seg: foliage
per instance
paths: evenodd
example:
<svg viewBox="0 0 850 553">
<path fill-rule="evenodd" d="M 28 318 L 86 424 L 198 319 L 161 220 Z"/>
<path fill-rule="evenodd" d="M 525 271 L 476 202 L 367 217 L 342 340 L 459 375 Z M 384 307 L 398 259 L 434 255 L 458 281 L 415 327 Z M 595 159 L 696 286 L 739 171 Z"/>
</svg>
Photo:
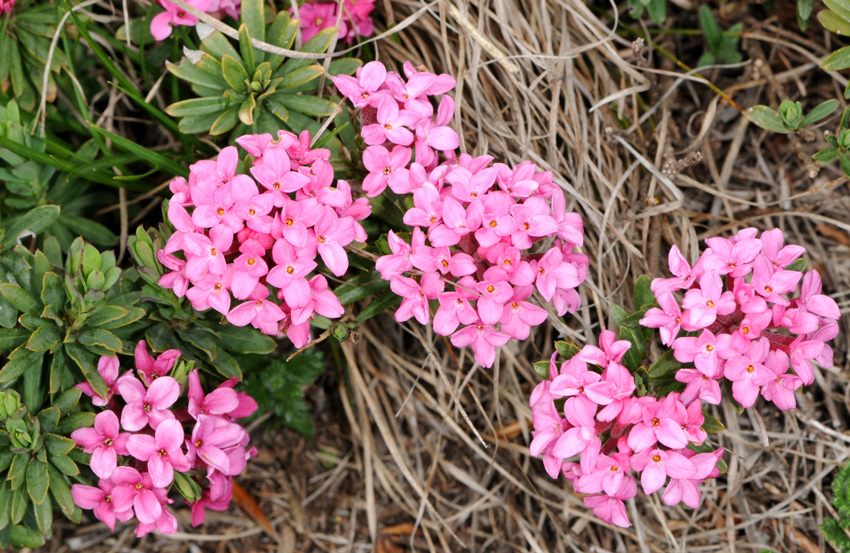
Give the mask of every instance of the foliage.
<svg viewBox="0 0 850 553">
<path fill-rule="evenodd" d="M 742 62 L 742 56 L 738 49 L 739 36 L 743 29 L 743 23 L 739 22 L 724 32 L 720 29 L 714 16 L 708 6 L 702 5 L 699 11 L 701 27 L 709 49 L 700 58 L 697 65 L 702 66 L 717 64 L 735 64 Z"/>
<path fill-rule="evenodd" d="M 70 521 L 80 523 L 82 511 L 75 505 L 70 493 L 69 477 L 75 477 L 80 473 L 75 461 L 86 462 L 88 456 L 74 449 L 74 441 L 66 436 L 72 431 L 92 423 L 94 414 L 79 412 L 80 389 L 71 388 L 56 398 L 51 407 L 43 409 L 34 416 L 14 390 L 0 391 L 0 421 L 4 422 L 0 434 L 0 475 L 3 481 L 0 485 L 0 546 L 31 547 L 42 545 L 52 532 L 54 507 L 59 508 Z"/>
<path fill-rule="evenodd" d="M 78 178 L 54 165 L 50 165 L 33 158 L 34 154 L 58 161 L 56 157 L 48 157 L 48 140 L 30 134 L 25 126 L 23 116 L 16 102 L 12 100 L 4 107 L 0 106 L 0 145 L 4 140 L 11 149 L 0 148 L 0 178 L 5 184 L 5 193 L 1 194 L 0 215 L 9 224 L 34 207 L 48 205 L 61 206 L 59 216 L 42 236 L 55 236 L 63 250 L 67 250 L 75 236 L 79 235 L 98 246 L 113 246 L 117 244 L 117 238 L 111 230 L 103 225 L 86 217 L 93 207 L 102 201 L 103 193 L 88 193 L 93 183 L 86 179 Z M 97 144 L 90 139 L 75 151 L 75 157 L 90 167 L 97 153 Z"/>
<path fill-rule="evenodd" d="M 16 99 L 25 111 L 32 111 L 43 91 L 43 74 L 46 64 L 51 42 L 62 14 L 58 1 L 47 1 L 25 0 L 17 3 L 16 9 L 4 16 L 0 12 L 0 50 L 3 54 L 0 58 L 0 91 L 4 94 Z M 55 100 L 57 93 L 57 87 L 54 74 L 58 74 L 62 68 L 66 68 L 68 63 L 67 58 L 60 46 L 53 50 L 47 84 L 46 98 L 51 102 Z"/>
<path fill-rule="evenodd" d="M 208 133 L 218 136 L 235 129 L 234 136 L 267 132 L 275 135 L 281 124 L 297 134 L 308 128 L 314 136 L 320 128 L 313 118 L 333 114 L 337 103 L 315 94 L 320 78 L 325 72 L 321 65 L 308 58 L 286 58 L 282 55 L 270 54 L 250 45 L 253 38 L 287 49 L 291 49 L 300 23 L 284 11 L 277 13 L 269 24 L 264 23 L 271 17 L 261 0 L 247 0 L 242 3 L 239 31 L 238 51 L 220 31 L 213 31 L 200 42 L 201 51 L 190 52 L 177 64 L 167 64 L 168 71 L 189 83 L 198 97 L 177 102 L 167 108 L 168 114 L 180 118 L 179 129 L 186 134 Z M 325 53 L 338 32 L 336 28 L 329 28 L 322 31 L 301 47 L 300 53 Z M 359 60 L 348 58 L 331 62 L 330 75 L 353 73 L 360 64 Z"/>
<path fill-rule="evenodd" d="M 826 165 L 833 162 L 837 159 L 844 174 L 850 177 L 850 107 L 844 111 L 836 133 L 827 135 L 826 139 L 829 144 L 829 146 L 814 154 L 813 158 L 821 164 Z"/>
<path fill-rule="evenodd" d="M 832 484 L 833 494 L 832 504 L 841 516 L 837 519 L 830 517 L 825 518 L 821 530 L 828 541 L 842 553 L 850 553 L 850 540 L 846 532 L 850 527 L 850 462 L 840 468 Z"/>
<path fill-rule="evenodd" d="M 796 132 L 825 118 L 832 114 L 839 106 L 838 100 L 832 99 L 825 101 L 812 109 L 809 113 L 804 115 L 801 101 L 793 102 L 789 100 L 783 100 L 778 110 L 773 110 L 769 107 L 764 105 L 758 105 L 751 108 L 748 112 L 750 119 L 759 126 L 769 131 L 781 133 Z"/>
<path fill-rule="evenodd" d="M 645 8 L 649 16 L 656 24 L 661 25 L 665 22 L 667 13 L 666 0 L 628 0 L 628 4 L 632 9 L 631 15 L 636 19 L 642 16 Z"/>
<path fill-rule="evenodd" d="M 194 310 L 186 299 L 177 297 L 171 290 L 163 288 L 158 284 L 166 270 L 157 259 L 156 252 L 162 249 L 165 243 L 164 237 L 171 235 L 171 229 L 165 223 L 157 230 L 138 227 L 135 235 L 129 239 L 128 247 L 137 264 L 140 280 L 141 295 L 149 304 L 149 312 L 146 320 L 149 325 L 144 331 L 144 338 L 152 349 L 160 352 L 172 349 L 180 350 L 185 357 L 207 372 L 226 378 L 243 377 L 238 356 L 244 354 L 269 354 L 275 349 L 275 340 L 251 328 L 236 328 L 223 321 L 212 312 L 205 315 Z"/>
<path fill-rule="evenodd" d="M 275 415 L 270 426 L 284 425 L 294 429 L 308 437 L 313 435 L 315 429 L 308 406 L 304 399 L 303 388 L 312 385 L 325 368 L 324 356 L 320 350 L 310 349 L 300 353 L 290 360 L 281 358 L 269 360 L 265 357 L 253 356 L 245 361 L 246 371 L 250 371 L 251 378 L 245 380 L 240 387 L 259 404 L 258 414 L 271 412 Z"/>
<path fill-rule="evenodd" d="M 817 16 L 819 21 L 824 28 L 842 36 L 846 36 L 850 35 L 850 0 L 824 0 L 824 3 L 828 9 L 820 11 Z M 840 70 L 850 68 L 850 46 L 845 46 L 832 53 L 821 64 L 822 69 L 830 71 Z M 845 91 L 845 98 L 850 90 L 849 86 Z"/>
</svg>

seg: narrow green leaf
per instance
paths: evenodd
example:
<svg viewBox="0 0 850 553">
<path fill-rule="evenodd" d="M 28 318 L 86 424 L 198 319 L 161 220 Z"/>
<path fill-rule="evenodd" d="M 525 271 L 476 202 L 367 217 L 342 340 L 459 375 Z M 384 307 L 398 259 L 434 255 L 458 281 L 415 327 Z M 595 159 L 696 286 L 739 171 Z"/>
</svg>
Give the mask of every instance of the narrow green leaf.
<svg viewBox="0 0 850 553">
<path fill-rule="evenodd" d="M 265 32 L 266 28 L 265 15 L 265 4 L 263 0 L 243 0 L 240 7 L 241 12 L 240 18 L 246 29 L 246 34 L 251 37 L 264 42 L 266 38 Z M 258 65 L 264 61 L 264 52 L 258 49 L 252 48 L 254 61 Z M 242 32 L 242 28 L 240 26 L 240 36 Z M 254 72 L 252 67 L 251 72 Z"/>
<path fill-rule="evenodd" d="M 31 460 L 28 464 L 26 474 L 27 490 L 31 500 L 37 504 L 42 504 L 47 497 L 49 485 L 48 467 L 46 463 L 39 462 L 35 460 Z"/>
<path fill-rule="evenodd" d="M 840 105 L 839 101 L 835 99 L 829 99 L 815 107 L 806 115 L 801 123 L 801 126 L 805 126 L 813 124 L 831 115 Z"/>
<path fill-rule="evenodd" d="M 74 503 L 73 498 L 70 492 L 70 488 L 65 478 L 56 468 L 49 466 L 50 492 L 57 504 L 65 515 L 70 518 L 76 514 L 79 510 Z"/>
<path fill-rule="evenodd" d="M 50 464 L 64 474 L 68 476 L 76 476 L 80 474 L 80 471 L 78 466 L 71 458 L 66 455 L 54 455 L 49 458 Z"/>
<path fill-rule="evenodd" d="M 538 374 L 543 380 L 549 379 L 550 361 L 538 361 L 533 364 L 533 368 L 536 374 Z"/>
<path fill-rule="evenodd" d="M 0 244 L 0 252 L 5 251 L 16 245 L 17 241 L 21 234 L 27 231 L 37 235 L 50 227 L 58 219 L 60 211 L 60 207 L 55 205 L 46 205 L 44 206 L 36 207 L 20 217 L 9 227 Z"/>
<path fill-rule="evenodd" d="M 36 521 L 39 531 L 43 534 L 50 534 L 53 521 L 53 505 L 51 501 L 45 501 L 40 504 L 34 504 L 33 507 Z M 33 540 L 26 542 L 34 544 L 27 547 L 37 547 L 43 545 L 45 537 L 37 532 L 29 529 L 32 534 L 29 539 Z M 35 541 L 40 539 L 42 542 Z"/>
<path fill-rule="evenodd" d="M 107 227 L 95 221 L 82 217 L 63 214 L 60 219 L 71 231 L 81 236 L 89 242 L 96 244 L 100 246 L 109 247 L 117 245 L 118 241 L 118 237 Z M 156 171 L 160 168 L 158 166 L 154 166 Z M 136 156 L 145 161 L 141 156 Z"/>
<path fill-rule="evenodd" d="M 356 319 L 359 322 L 363 322 L 375 316 L 396 306 L 401 301 L 400 297 L 390 290 L 386 290 L 378 295 L 357 314 Z"/>
<path fill-rule="evenodd" d="M 726 428 L 723 424 L 715 418 L 707 414 L 704 414 L 704 422 L 702 427 L 707 433 L 712 434 L 716 434 L 721 432 Z"/>
<path fill-rule="evenodd" d="M 833 11 L 840 17 L 846 20 L 850 21 L 850 1 L 846 0 L 824 0 L 824 3 L 828 9 Z M 800 3 L 798 0 L 798 4 Z"/>
<path fill-rule="evenodd" d="M 850 68 L 850 46 L 845 46 L 834 52 L 825 59 L 821 64 L 821 69 L 828 71 L 836 71 Z"/>
<path fill-rule="evenodd" d="M 76 429 L 93 426 L 94 422 L 95 414 L 87 412 L 78 412 L 70 415 L 60 420 L 60 422 L 57 428 L 57 433 L 61 435 L 68 435 Z"/>
<path fill-rule="evenodd" d="M 305 44 L 300 49 L 301 52 L 312 53 L 322 53 L 326 52 L 331 42 L 338 35 L 338 29 L 334 27 L 329 27 L 319 32 Z M 305 58 L 289 58 L 281 67 L 279 73 L 276 72 L 275 76 L 281 76 L 300 68 L 315 63 L 316 60 Z"/>
<path fill-rule="evenodd" d="M 11 499 L 12 493 L 11 486 L 9 481 L 3 481 L 0 485 L 0 530 L 4 529 L 11 523 Z"/>
<path fill-rule="evenodd" d="M 30 355 L 17 359 L 8 361 L 0 372 L 0 383 L 5 383 L 10 382 L 18 378 L 28 370 L 41 370 L 43 353 L 31 353 Z"/>
<path fill-rule="evenodd" d="M 283 76 L 283 80 L 277 89 L 281 90 L 298 86 L 305 84 L 317 78 L 324 73 L 323 67 L 315 63 L 292 71 Z"/>
<path fill-rule="evenodd" d="M 213 56 L 217 59 L 220 60 L 226 55 L 236 58 L 239 56 L 238 52 L 231 44 L 228 38 L 218 31 L 214 31 L 201 41 L 200 48 Z"/>
<path fill-rule="evenodd" d="M 243 62 L 242 66 L 249 76 L 255 72 L 256 67 L 255 58 L 255 54 L 260 51 L 253 49 L 250 43 L 250 36 L 246 26 L 243 22 L 239 28 L 238 37 L 240 49 L 240 57 Z"/>
<path fill-rule="evenodd" d="M 4 328 L 0 330 L 0 351 L 8 351 L 13 349 L 26 342 L 32 332 L 23 328 Z"/>
<path fill-rule="evenodd" d="M 219 342 L 223 348 L 229 351 L 242 354 L 268 354 L 274 351 L 276 344 L 275 340 L 268 336 L 252 328 L 240 327 L 234 327 L 230 325 L 222 325 L 217 331 L 222 340 Z"/>
<path fill-rule="evenodd" d="M 284 105 L 287 109 L 299 112 L 312 117 L 322 117 L 332 115 L 338 104 L 335 102 L 314 96 L 300 95 L 295 95 L 278 93 L 274 95 L 274 99 Z"/>
<path fill-rule="evenodd" d="M 570 359 L 579 352 L 578 346 L 572 343 L 564 341 L 556 341 L 555 346 L 556 350 L 561 358 L 561 359 L 566 360 Z"/>
<path fill-rule="evenodd" d="M 37 352 L 42 352 L 47 351 L 54 347 L 60 341 L 61 336 L 56 326 L 47 324 L 40 327 L 33 332 L 27 343 L 27 349 Z"/>
<path fill-rule="evenodd" d="M 123 349 L 123 343 L 119 338 L 109 331 L 102 329 L 89 329 L 80 333 L 77 338 L 78 342 L 86 346 L 91 346 L 100 347 L 113 352 L 121 352 Z"/>
<path fill-rule="evenodd" d="M 813 159 L 824 165 L 831 163 L 838 157 L 838 150 L 833 147 L 829 147 L 821 150 L 812 156 Z"/>
<path fill-rule="evenodd" d="M 667 350 L 649 369 L 648 373 L 651 379 L 659 379 L 674 375 L 683 365 L 675 359 L 673 350 Z"/>
<path fill-rule="evenodd" d="M 177 77 L 192 84 L 196 84 L 204 87 L 223 92 L 229 88 L 228 84 L 224 78 L 211 75 L 205 71 L 197 67 L 187 58 L 184 58 L 177 64 L 166 62 L 166 67 L 168 71 Z"/>
<path fill-rule="evenodd" d="M 247 92 L 247 83 L 249 76 L 246 70 L 238 60 L 226 54 L 222 59 L 223 76 L 228 85 L 234 90 L 243 93 Z"/>
<path fill-rule="evenodd" d="M 159 153 L 142 146 L 131 140 L 101 128 L 89 122 L 90 127 L 97 132 L 111 139 L 114 145 L 123 150 L 138 155 L 140 159 L 144 161 L 153 167 L 168 171 L 173 175 L 188 178 L 189 174 L 189 169 Z"/>
<path fill-rule="evenodd" d="M 225 97 L 200 98 L 193 98 L 174 103 L 166 108 L 166 112 L 170 115 L 175 117 L 204 116 L 214 114 L 218 115 L 222 111 L 229 107 L 229 102 Z"/>
<path fill-rule="evenodd" d="M 26 486 L 20 486 L 12 492 L 11 509 L 11 522 L 16 525 L 21 522 L 26 512 L 29 501 Z"/>
<path fill-rule="evenodd" d="M 210 135 L 215 136 L 222 134 L 229 131 L 234 128 L 239 121 L 238 111 L 239 107 L 235 106 L 230 108 L 219 116 L 213 124 L 209 132 Z"/>
</svg>

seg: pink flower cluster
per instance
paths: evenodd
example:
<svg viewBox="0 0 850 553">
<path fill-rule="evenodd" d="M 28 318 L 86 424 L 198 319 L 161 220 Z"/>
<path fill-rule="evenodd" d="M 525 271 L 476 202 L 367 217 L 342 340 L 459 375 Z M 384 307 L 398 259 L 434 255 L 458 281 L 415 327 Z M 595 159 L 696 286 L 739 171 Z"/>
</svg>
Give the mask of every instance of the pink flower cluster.
<svg viewBox="0 0 850 553">
<path fill-rule="evenodd" d="M 586 277 L 588 262 L 585 255 L 573 252 L 583 241 L 583 227 L 579 215 L 567 212 L 563 190 L 553 183 L 551 172 L 537 172 L 533 162 L 525 162 L 513 169 L 486 156 L 457 155 L 458 135 L 448 126 L 456 108 L 451 96 L 444 95 L 435 110 L 429 98 L 449 92 L 455 84 L 453 77 L 417 71 L 409 62 L 404 66 L 405 76 L 389 71 L 379 62 L 370 62 L 361 68 L 355 77 L 343 76 L 332 77 L 336 85 L 355 107 L 362 108 L 362 138 L 368 145 L 362 156 L 368 173 L 362 187 L 370 198 L 379 195 L 388 187 L 397 194 L 413 196 L 403 221 L 414 229 L 410 239 L 390 231 L 389 244 L 392 254 L 378 259 L 376 269 L 403 300 L 394 317 L 400 322 L 413 318 L 425 325 L 431 320 L 429 300 L 440 301 L 432 322 L 436 333 L 450 337 L 456 347 L 471 345 L 479 365 L 492 367 L 496 349 L 512 338 L 527 339 L 531 327 L 541 324 L 548 316 L 545 310 L 527 301 L 536 288 L 543 300 L 553 302 L 559 315 L 575 311 L 581 301 L 575 289 Z"/>
<path fill-rule="evenodd" d="M 669 255 L 669 268 L 675 277 L 654 279 L 651 286 L 660 307 L 648 309 L 640 324 L 650 328 L 659 328 L 663 344 L 673 348 L 676 360 L 693 366 L 677 371 L 676 379 L 686 385 L 681 398 L 686 403 L 697 397 L 707 403 L 719 404 L 721 397 L 719 380 L 725 378 L 732 382 L 733 398 L 744 407 L 753 406 L 759 394 L 782 410 L 794 409 L 796 405 L 794 391 L 804 384 L 811 384 L 814 379 L 812 361 L 828 367 L 833 363 L 833 350 L 825 343 L 837 335 L 840 312 L 835 301 L 821 293 L 821 279 L 816 271 L 803 272 L 788 269 L 805 251 L 800 245 L 785 245 L 782 230 L 774 229 L 759 234 L 756 228 L 746 228 L 730 238 L 715 237 L 705 240 L 708 246 L 692 268 L 674 245 Z M 681 331 L 700 334 L 679 337 Z M 673 293 L 685 291 L 680 301 Z"/>
<path fill-rule="evenodd" d="M 160 41 L 171 35 L 174 26 L 180 25 L 187 26 L 195 26 L 199 19 L 167 0 L 157 0 L 160 6 L 167 10 L 154 16 L 151 22 L 150 31 L 155 40 Z M 218 18 L 228 15 L 234 19 L 239 19 L 241 0 L 185 0 L 189 5 L 201 11 L 212 14 Z"/>
<path fill-rule="evenodd" d="M 329 161 L 330 151 L 323 149 L 310 150 L 310 134 L 305 130 L 300 137 L 281 130 L 275 140 L 268 134 L 242 136 L 236 140 L 254 159 L 249 175 L 236 173 L 239 160 L 236 147 L 225 147 L 215 160 L 202 160 L 190 166 L 190 179 L 175 178 L 170 185 L 173 195 L 168 207 L 168 219 L 177 229 L 157 256 L 161 263 L 172 270 L 161 278 L 159 285 L 172 289 L 180 297 L 187 296 L 196 310 L 216 309 L 236 326 L 252 325 L 268 335 L 286 335 L 298 347 L 310 342 L 310 321 L 316 314 L 339 319 L 344 309 L 322 275 L 309 276 L 317 266 L 317 254 L 334 275 L 341 276 L 348 270 L 348 258 L 344 248 L 353 241 L 364 241 L 367 235 L 359 222 L 372 213 L 367 198 L 352 199 L 350 186 L 345 180 L 334 181 L 334 170 Z M 232 299 L 249 301 L 232 306 Z M 270 299 L 270 286 L 276 298 Z"/>
<path fill-rule="evenodd" d="M 541 456 L 548 474 L 555 479 L 560 474 L 572 482 L 576 491 L 587 495 L 583 502 L 603 521 L 625 527 L 630 526 L 624 502 L 637 495 L 637 479 L 631 472 L 638 474 L 643 492 L 648 495 L 666 487 L 662 495 L 662 502 L 672 506 L 682 502 L 692 508 L 697 508 L 701 498 L 699 484 L 720 474 L 717 465 L 724 449 L 698 453 L 691 447 L 703 444 L 707 437 L 701 401 L 696 397 L 688 401 L 675 392 L 663 398 L 635 396 L 636 386 L 632 374 L 620 362 L 631 345 L 628 341 L 615 341 L 614 332 L 602 330 L 599 347 L 588 345 L 558 367 L 553 354 L 549 367 L 549 379 L 538 384 L 530 397 L 534 428 L 530 451 L 533 456 Z M 560 410 L 556 402 L 564 402 Z M 569 460 L 578 455 L 578 462 Z"/>
<path fill-rule="evenodd" d="M 350 45 L 357 36 L 367 37 L 373 34 L 374 26 L 370 14 L 374 8 L 374 0 L 346 0 L 340 5 L 337 1 L 323 2 L 314 0 L 305 3 L 299 7 L 298 15 L 301 21 L 300 25 L 303 42 L 308 41 L 318 33 L 327 28 L 336 26 L 339 19 L 339 9 L 342 8 L 342 16 L 339 25 L 339 37 Z"/>
<path fill-rule="evenodd" d="M 15 6 L 17 0 L 0 0 L 0 15 L 12 12 Z"/>
<path fill-rule="evenodd" d="M 197 369 L 188 375 L 188 408 L 177 410 L 173 409 L 181 394 L 181 385 L 169 374 L 181 353 L 177 350 L 168 350 L 155 359 L 148 353 L 145 342 L 141 341 L 136 347 L 135 362 L 139 379 L 129 371 L 120 376 L 117 357 L 101 357 L 97 369 L 109 388 L 106 397 L 98 396 L 87 383 L 77 386 L 92 398 L 93 404 L 107 408 L 96 415 L 93 427 L 78 429 L 70 435 L 91 457 L 90 467 L 99 479 L 97 487 L 73 484 L 71 491 L 75 503 L 82 508 L 94 510 L 94 516 L 114 530 L 116 519 L 125 522 L 135 517 L 140 521 L 135 534 L 140 537 L 156 529 L 163 533 L 175 533 L 178 521 L 165 506 L 174 502 L 167 495 L 176 473 L 187 473 L 201 483 L 201 473 L 205 474 L 206 482 L 201 497 L 191 504 L 193 526 L 203 523 L 205 509 L 226 510 L 232 496 L 232 478 L 243 471 L 249 458 L 257 453 L 254 447 L 248 448 L 249 435 L 235 420 L 256 411 L 257 403 L 246 394 L 234 391 L 235 377 L 208 394 L 204 394 Z M 184 424 L 194 425 L 189 435 L 184 430 Z"/>
</svg>

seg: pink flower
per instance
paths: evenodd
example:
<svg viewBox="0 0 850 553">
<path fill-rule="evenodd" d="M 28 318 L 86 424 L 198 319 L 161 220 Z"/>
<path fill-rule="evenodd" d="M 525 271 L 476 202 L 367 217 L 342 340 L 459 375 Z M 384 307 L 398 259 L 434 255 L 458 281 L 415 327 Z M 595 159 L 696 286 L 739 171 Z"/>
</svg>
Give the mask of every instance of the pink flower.
<svg viewBox="0 0 850 553">
<path fill-rule="evenodd" d="M 593 470 L 601 448 L 601 441 L 595 429 L 595 420 L 592 412 L 587 410 L 578 409 L 564 409 L 567 420 L 571 426 L 557 441 L 553 447 L 552 454 L 563 459 L 567 459 L 581 453 L 581 469 L 584 474 Z"/>
<path fill-rule="evenodd" d="M 406 168 L 410 162 L 412 154 L 410 148 L 402 146 L 395 146 L 391 153 L 382 146 L 368 146 L 363 153 L 363 162 L 366 168 L 370 172 L 363 181 L 363 191 L 370 197 L 375 197 L 381 194 L 388 185 L 394 191 L 398 192 L 409 178 L 409 170 Z"/>
<path fill-rule="evenodd" d="M 693 477 L 696 471 L 694 464 L 682 454 L 671 450 L 663 450 L 655 448 L 634 455 L 631 460 L 633 468 L 641 473 L 641 482 L 644 493 L 648 495 L 655 492 L 665 484 L 667 476 L 676 479 L 684 479 Z"/>
<path fill-rule="evenodd" d="M 733 277 L 740 277 L 749 274 L 752 269 L 752 263 L 756 255 L 761 251 L 762 245 L 760 240 L 753 238 L 744 238 L 734 243 L 721 237 L 706 238 L 706 243 L 711 249 L 711 253 L 703 256 L 703 269 L 713 271 L 723 276 L 727 274 Z"/>
<path fill-rule="evenodd" d="M 121 378 L 117 383 L 118 391 L 126 403 L 121 415 L 121 426 L 130 431 L 137 431 L 149 424 L 154 430 L 165 420 L 175 418 L 170 408 L 176 401 L 179 395 L 180 387 L 175 378 L 164 376 L 156 379 L 146 391 L 141 382 L 130 374 Z"/>
<path fill-rule="evenodd" d="M 197 422 L 192 432 L 191 439 L 188 443 L 190 461 L 197 459 L 204 463 L 209 467 L 220 471 L 226 475 L 232 475 L 230 460 L 225 450 L 240 443 L 244 436 L 244 429 L 238 425 L 206 415 L 199 415 Z"/>
<path fill-rule="evenodd" d="M 196 369 L 190 372 L 188 376 L 189 387 L 188 394 L 188 412 L 196 421 L 200 415 L 225 415 L 230 413 L 239 407 L 240 403 L 237 393 L 231 388 L 225 386 L 221 386 L 209 394 L 204 395 L 200 380 L 199 371 Z"/>
<path fill-rule="evenodd" d="M 405 110 L 400 110 L 396 101 L 391 98 L 383 98 L 378 108 L 376 117 L 377 123 L 364 126 L 361 132 L 364 141 L 369 145 L 380 145 L 387 141 L 397 145 L 408 146 L 413 142 L 414 136 L 410 129 L 414 126 L 419 117 L 415 113 Z"/>
<path fill-rule="evenodd" d="M 324 262 L 334 275 L 339 276 L 343 275 L 348 269 L 348 257 L 343 248 L 355 240 L 355 234 L 351 218 L 339 218 L 331 209 L 327 209 L 315 225 L 316 240 L 318 241 L 318 252 Z"/>
<path fill-rule="evenodd" d="M 584 497 L 584 507 L 591 508 L 594 515 L 604 522 L 626 528 L 630 527 L 631 525 L 626 512 L 626 508 L 623 500 L 618 498 L 603 494 Z M 624 481 L 620 494 L 634 496 L 636 493 L 636 484 L 633 479 Z"/>
<path fill-rule="evenodd" d="M 181 448 L 183 443 L 184 435 L 182 426 L 177 420 L 171 419 L 164 421 L 156 427 L 155 436 L 140 434 L 131 435 L 127 443 L 127 449 L 132 456 L 141 461 L 147 462 L 147 468 L 150 474 L 153 487 L 164 488 L 170 485 L 173 480 L 173 471 L 186 472 L 192 467 Z"/>
<path fill-rule="evenodd" d="M 236 326 L 245 326 L 249 324 L 268 334 L 275 334 L 278 327 L 278 323 L 286 317 L 278 305 L 263 298 L 268 296 L 268 291 L 255 293 L 250 300 L 235 307 L 227 314 L 227 318 L 230 323 Z"/>
<path fill-rule="evenodd" d="M 683 325 L 683 315 L 679 306 L 671 292 L 668 290 L 662 289 L 655 293 L 660 308 L 650 308 L 639 322 L 643 326 L 649 328 L 658 328 L 660 332 L 662 343 L 668 346 L 672 345 Z"/>
<path fill-rule="evenodd" d="M 599 341 L 600 348 L 590 345 L 585 345 L 577 355 L 583 361 L 595 364 L 603 368 L 607 368 L 610 363 L 619 363 L 625 354 L 631 347 L 631 343 L 626 340 L 615 340 L 616 334 L 612 331 L 605 329 L 601 329 Z"/>
<path fill-rule="evenodd" d="M 225 511 L 229 508 L 230 498 L 216 501 L 211 499 L 209 490 L 204 490 L 201 497 L 193 503 L 188 503 L 191 507 L 191 514 L 192 526 L 196 527 L 204 523 L 205 517 L 205 509 L 210 509 L 216 511 Z"/>
<path fill-rule="evenodd" d="M 457 347 L 463 347 L 471 345 L 474 355 L 475 361 L 483 367 L 491 367 L 495 360 L 495 348 L 505 345 L 510 338 L 506 333 L 496 330 L 493 326 L 487 325 L 478 320 L 473 323 L 455 332 L 451 336 L 451 343 Z"/>
<path fill-rule="evenodd" d="M 700 279 L 698 288 L 689 290 L 686 294 L 681 306 L 688 311 L 689 317 L 688 321 L 691 326 L 697 329 L 702 329 L 712 324 L 718 315 L 727 315 L 735 311 L 735 301 L 732 292 L 723 292 L 721 279 L 716 273 L 710 272 L 703 275 Z"/>
<path fill-rule="evenodd" d="M 165 489 L 154 487 L 149 473 L 140 473 L 136 469 L 126 466 L 122 466 L 115 469 L 111 479 L 114 484 L 111 498 L 117 512 L 125 510 L 132 507 L 135 514 L 141 523 L 154 524 L 162 517 L 164 511 L 163 505 L 167 500 Z"/>
<path fill-rule="evenodd" d="M 151 20 L 151 25 L 150 30 L 155 40 L 160 41 L 171 35 L 173 25 L 180 25 L 193 26 L 197 23 L 198 19 L 170 2 L 166 0 L 158 0 L 159 4 L 167 10 L 158 14 Z M 209 0 L 189 0 L 189 4 L 201 11 L 206 11 L 209 4 Z"/>
<path fill-rule="evenodd" d="M 117 390 L 115 383 L 118 377 L 119 369 L 119 363 L 117 357 L 101 356 L 98 361 L 97 371 L 103 379 L 107 387 L 107 395 L 104 397 L 99 396 L 88 382 L 84 382 L 76 385 L 75 387 L 80 389 L 83 393 L 91 398 L 93 405 L 102 407 L 107 405 Z"/>
<path fill-rule="evenodd" d="M 118 510 L 112 494 L 116 486 L 110 479 L 100 479 L 98 488 L 74 483 L 71 487 L 71 494 L 75 504 L 84 509 L 92 510 L 95 517 L 109 527 L 114 532 L 116 520 L 125 522 L 133 518 L 132 499 L 126 509 Z"/>
<path fill-rule="evenodd" d="M 641 419 L 631 430 L 628 435 L 628 447 L 637 452 L 641 452 L 653 447 L 658 442 L 672 449 L 680 449 L 687 446 L 688 440 L 682 428 L 686 415 L 686 410 L 674 392 L 662 399 L 646 403 L 643 407 Z"/>
<path fill-rule="evenodd" d="M 119 433 L 119 421 L 114 412 L 108 410 L 98 413 L 95 417 L 93 427 L 78 429 L 71 433 L 70 437 L 83 447 L 84 451 L 92 454 L 90 465 L 94 473 L 100 478 L 108 479 L 117 466 L 117 456 L 128 454 L 127 444 L 130 433 Z"/>
<path fill-rule="evenodd" d="M 657 296 L 662 292 L 667 291 L 671 292 L 689 288 L 696 278 L 702 274 L 702 268 L 698 267 L 699 263 L 692 268 L 682 255 L 677 246 L 673 245 L 668 255 L 668 264 L 670 272 L 678 278 L 667 279 L 657 278 L 652 281 L 651 285 L 651 289 Z"/>
<path fill-rule="evenodd" d="M 526 340 L 530 333 L 530 328 L 540 325 L 549 317 L 544 309 L 524 300 L 530 296 L 532 291 L 531 287 L 513 288 L 513 294 L 508 303 L 504 304 L 502 315 L 499 321 L 501 330 L 517 340 Z"/>
<path fill-rule="evenodd" d="M 399 276 L 392 278 L 390 282 L 391 290 L 404 299 L 395 314 L 395 318 L 399 323 L 414 318 L 421 324 L 426 325 L 430 320 L 430 314 L 428 300 L 437 298 L 444 288 L 444 283 L 437 273 L 426 273 L 421 278 L 421 284 L 408 277 Z"/>
<path fill-rule="evenodd" d="M 146 386 L 150 386 L 154 380 L 169 373 L 177 360 L 182 355 L 181 351 L 174 349 L 167 350 L 155 359 L 148 353 L 146 341 L 142 340 L 136 344 L 135 353 L 135 364 L 137 371 L 143 382 Z"/>
<path fill-rule="evenodd" d="M 784 411 L 796 408 L 796 400 L 794 391 L 803 385 L 802 379 L 798 376 L 787 372 L 790 365 L 790 361 L 787 354 L 780 350 L 769 351 L 763 365 L 776 377 L 762 386 L 761 393 L 765 400 L 772 401 L 779 409 Z"/>
<path fill-rule="evenodd" d="M 378 106 L 384 94 L 380 94 L 373 98 L 373 94 L 384 84 L 387 76 L 386 67 L 380 62 L 374 61 L 366 64 L 358 70 L 357 78 L 344 75 L 331 77 L 333 82 L 343 95 L 349 99 L 356 108 L 362 108 L 370 104 L 374 107 Z"/>
<path fill-rule="evenodd" d="M 733 397 L 744 407 L 750 407 L 754 404 L 759 392 L 759 388 L 774 378 L 773 373 L 763 364 L 769 350 L 769 342 L 765 337 L 749 342 L 748 348 L 738 355 L 727 360 L 724 370 L 725 377 L 732 382 Z"/>
</svg>

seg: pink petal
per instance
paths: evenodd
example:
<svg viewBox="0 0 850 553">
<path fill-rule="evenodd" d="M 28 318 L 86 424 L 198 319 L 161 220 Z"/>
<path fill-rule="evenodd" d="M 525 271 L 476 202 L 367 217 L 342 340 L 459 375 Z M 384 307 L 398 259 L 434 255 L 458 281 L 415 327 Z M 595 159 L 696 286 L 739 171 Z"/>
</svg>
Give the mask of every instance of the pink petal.
<svg viewBox="0 0 850 553">
<path fill-rule="evenodd" d="M 179 397 L 180 387 L 176 380 L 172 377 L 164 376 L 155 380 L 148 389 L 146 397 L 146 402 L 159 409 L 163 409 L 171 406 Z"/>
<path fill-rule="evenodd" d="M 148 461 L 152 456 L 157 456 L 159 449 L 153 436 L 142 434 L 135 434 L 128 437 L 126 446 L 128 451 L 133 457 L 142 461 Z"/>
<path fill-rule="evenodd" d="M 152 491 L 144 489 L 135 496 L 133 503 L 135 513 L 140 522 L 148 524 L 153 524 L 162 516 L 162 506 Z"/>
</svg>

